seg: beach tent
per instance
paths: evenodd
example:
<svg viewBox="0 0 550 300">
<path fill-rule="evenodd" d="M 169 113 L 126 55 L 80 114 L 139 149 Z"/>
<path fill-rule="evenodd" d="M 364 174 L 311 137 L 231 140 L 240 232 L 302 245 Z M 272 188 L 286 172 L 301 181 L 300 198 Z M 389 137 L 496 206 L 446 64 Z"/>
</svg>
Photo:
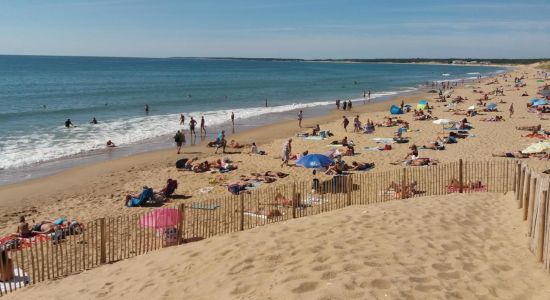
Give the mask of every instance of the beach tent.
<svg viewBox="0 0 550 300">
<path fill-rule="evenodd" d="M 390 112 L 392 115 L 403 114 L 403 110 L 399 107 L 395 105 L 392 105 L 390 109 Z"/>
<path fill-rule="evenodd" d="M 550 142 L 540 142 L 532 144 L 525 149 L 520 152 L 527 154 L 534 153 L 538 153 L 545 152 L 549 150 L 550 150 Z"/>
<path fill-rule="evenodd" d="M 327 156 L 320 154 L 309 154 L 302 157 L 296 161 L 296 165 L 301 166 L 307 168 L 320 168 L 329 166 L 333 161 Z"/>
<path fill-rule="evenodd" d="M 497 104 L 495 103 L 490 103 L 486 105 L 487 109 L 492 111 L 496 109 L 497 108 Z"/>
</svg>

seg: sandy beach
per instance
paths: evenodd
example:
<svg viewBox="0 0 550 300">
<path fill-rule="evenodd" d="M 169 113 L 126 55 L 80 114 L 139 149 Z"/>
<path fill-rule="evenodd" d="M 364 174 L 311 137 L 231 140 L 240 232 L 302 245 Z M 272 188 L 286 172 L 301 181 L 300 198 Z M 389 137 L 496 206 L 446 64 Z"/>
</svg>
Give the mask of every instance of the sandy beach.
<svg viewBox="0 0 550 300">
<path fill-rule="evenodd" d="M 376 123 L 381 122 L 389 115 L 389 105 L 403 101 L 414 106 L 421 99 L 428 99 L 433 107 L 433 117 L 460 120 L 466 116 L 453 114 L 445 108 L 446 103 L 437 103 L 434 99 L 438 94 L 418 93 L 407 97 L 398 97 L 387 102 L 365 105 L 355 104 L 352 111 L 334 111 L 327 115 L 316 118 L 308 118 L 305 110 L 304 128 L 299 128 L 296 121 L 282 122 L 241 132 L 237 125 L 237 133 L 228 136 L 228 140 L 235 140 L 242 144 L 257 143 L 259 148 L 266 151 L 267 155 L 249 155 L 249 148 L 237 149 L 227 148 L 228 155 L 214 154 L 214 149 L 201 145 L 185 148 L 181 155 L 177 155 L 175 149 L 153 152 L 70 169 L 48 177 L 0 187 L 1 199 L 0 232 L 6 234 L 13 231 L 19 215 L 25 215 L 30 220 L 48 220 L 60 217 L 75 218 L 83 222 L 100 217 L 130 213 L 151 208 L 123 208 L 124 198 L 127 194 L 140 192 L 142 186 L 146 185 L 158 190 L 163 186 L 168 178 L 176 179 L 180 184 L 176 194 L 188 196 L 191 200 L 172 200 L 176 201 L 194 201 L 228 194 L 225 184 L 238 180 L 240 175 L 249 175 L 254 172 L 281 171 L 291 174 L 273 183 L 261 185 L 259 189 L 311 177 L 310 170 L 294 167 L 280 167 L 280 155 L 283 144 L 290 137 L 294 137 L 293 153 L 300 153 L 307 150 L 311 153 L 323 153 L 330 149 L 327 145 L 333 140 L 341 140 L 345 135 L 356 144 L 356 156 L 344 157 L 344 161 L 375 162 L 377 171 L 402 167 L 390 163 L 404 158 L 410 144 L 427 145 L 439 136 L 447 135 L 440 125 L 432 124 L 431 120 L 415 121 L 411 113 L 400 115 L 401 119 L 409 122 L 411 131 L 404 134 L 411 139 L 409 144 L 394 144 L 392 151 L 368 151 L 364 148 L 379 146 L 371 138 L 393 137 L 398 127 L 377 127 L 375 134 L 345 132 L 342 127 L 342 116 L 347 116 L 351 123 L 357 114 L 361 121 L 372 120 Z M 505 79 L 500 75 L 497 83 L 488 84 L 495 79 L 490 78 L 471 84 L 454 88 L 453 97 L 460 96 L 470 99 L 457 105 L 457 109 L 465 109 L 474 104 L 484 94 L 474 93 L 474 89 L 490 92 L 497 87 L 503 87 L 505 96 L 489 96 L 489 102 L 498 103 L 499 112 L 482 112 L 477 116 L 468 119 L 473 125 L 472 136 L 450 145 L 444 151 L 420 150 L 420 156 L 433 158 L 442 163 L 455 161 L 459 158 L 470 160 L 491 160 L 493 153 L 518 151 L 539 140 L 522 136 L 529 132 L 516 130 L 515 126 L 527 126 L 540 124 L 546 129 L 550 123 L 546 117 L 540 121 L 535 113 L 528 113 L 525 105 L 543 84 L 536 82 L 537 68 L 533 65 L 515 67 Z M 223 174 L 183 172 L 175 170 L 174 162 L 183 157 L 195 157 L 211 161 L 226 157 L 238 165 L 238 170 Z M 310 141 L 294 136 L 300 132 L 309 132 L 318 123 L 322 130 L 330 130 L 335 136 L 322 141 Z M 527 76 L 524 82 L 528 85 L 518 90 L 513 87 L 513 77 Z M 529 159 L 541 171 L 550 166 L 547 160 Z M 484 122 L 479 119 L 498 115 L 504 116 L 505 122 Z M 512 102 L 516 110 L 512 118 L 508 118 L 508 108 Z M 200 193 L 199 189 L 210 186 L 214 188 L 208 193 Z M 210 184 L 211 179 L 218 176 L 221 182 Z M 530 95 L 526 97 L 519 96 L 525 91 Z M 353 124 L 347 130 L 352 131 Z"/>
<path fill-rule="evenodd" d="M 10 295 L 5 299 L 175 299 L 183 296 L 189 299 L 549 299 L 548 275 L 540 266 L 526 247 L 525 228 L 518 213 L 512 193 L 506 195 L 485 193 L 479 194 L 427 197 L 363 206 L 354 206 L 323 214 L 260 227 L 246 231 L 217 237 L 183 246 L 165 249 L 55 281 L 41 283 Z"/>
</svg>

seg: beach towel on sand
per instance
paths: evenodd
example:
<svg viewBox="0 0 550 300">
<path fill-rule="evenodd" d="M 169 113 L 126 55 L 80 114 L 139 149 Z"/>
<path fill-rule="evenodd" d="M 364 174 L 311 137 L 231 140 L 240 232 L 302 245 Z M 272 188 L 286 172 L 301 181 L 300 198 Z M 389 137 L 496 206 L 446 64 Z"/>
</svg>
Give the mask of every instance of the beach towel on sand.
<svg viewBox="0 0 550 300">
<path fill-rule="evenodd" d="M 214 210 L 220 207 L 220 205 L 214 204 L 195 203 L 194 203 L 191 206 L 191 208 L 196 209 L 210 210 Z"/>
</svg>

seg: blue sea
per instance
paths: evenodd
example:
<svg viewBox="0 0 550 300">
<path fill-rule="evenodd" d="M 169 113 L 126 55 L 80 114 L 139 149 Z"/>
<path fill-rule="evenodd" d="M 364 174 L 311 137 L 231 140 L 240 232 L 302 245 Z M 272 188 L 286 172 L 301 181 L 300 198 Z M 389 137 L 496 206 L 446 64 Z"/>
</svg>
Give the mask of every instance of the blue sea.
<svg viewBox="0 0 550 300">
<path fill-rule="evenodd" d="M 168 145 L 174 132 L 182 128 L 179 124 L 179 113 L 184 113 L 187 119 L 205 117 L 207 129 L 228 123 L 231 112 L 235 113 L 237 122 L 245 124 L 247 119 L 275 113 L 283 114 L 301 108 L 306 112 L 310 108 L 333 105 L 336 98 L 362 100 L 363 92 L 371 89 L 373 100 L 417 89 L 425 82 L 466 79 L 490 75 L 505 69 L 493 67 L 408 64 L 334 63 L 319 62 L 238 60 L 81 57 L 11 56 L 0 56 L 0 169 L 3 174 L 22 168 L 29 170 L 34 166 L 66 158 L 71 158 L 105 148 L 106 141 L 111 140 L 119 146 L 127 147 L 165 136 Z M 65 128 L 64 123 L 69 117 L 75 128 Z M 146 103 L 150 109 L 148 115 L 143 111 Z M 94 116 L 100 124 L 89 124 Z"/>
</svg>

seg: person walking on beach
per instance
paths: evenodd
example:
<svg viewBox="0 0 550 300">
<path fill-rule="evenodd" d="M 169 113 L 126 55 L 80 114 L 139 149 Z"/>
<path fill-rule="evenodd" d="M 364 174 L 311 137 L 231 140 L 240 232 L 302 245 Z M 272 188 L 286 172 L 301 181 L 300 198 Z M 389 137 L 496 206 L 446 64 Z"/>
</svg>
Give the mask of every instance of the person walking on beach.
<svg viewBox="0 0 550 300">
<path fill-rule="evenodd" d="M 513 103 L 512 103 L 509 108 L 509 116 L 511 119 L 514 113 L 514 110 Z"/>
<path fill-rule="evenodd" d="M 348 101 L 348 105 L 347 103 L 348 109 L 349 110 L 353 109 L 352 108 L 352 103 L 351 99 L 349 100 Z"/>
<path fill-rule="evenodd" d="M 180 125 L 184 125 L 185 117 L 183 113 L 181 113 L 180 116 Z"/>
<path fill-rule="evenodd" d="M 223 153 L 227 153 L 225 151 L 227 142 L 225 138 L 225 131 L 222 130 L 220 134 L 218 136 L 217 141 L 216 145 L 217 144 L 215 152 L 217 155 L 217 151 L 221 148 Z"/>
<path fill-rule="evenodd" d="M 204 116 L 201 116 L 200 129 L 200 134 L 202 135 L 204 131 L 204 136 L 206 136 L 205 121 Z"/>
<path fill-rule="evenodd" d="M 145 104 L 144 110 L 147 115 L 149 111 L 149 107 L 148 104 Z"/>
<path fill-rule="evenodd" d="M 353 132 L 356 133 L 361 131 L 361 123 L 359 119 L 359 115 L 356 115 L 356 116 L 353 121 L 354 123 L 354 128 Z"/>
<path fill-rule="evenodd" d="M 291 138 L 284 144 L 282 154 L 282 161 L 281 167 L 286 166 L 288 166 L 288 162 L 290 158 L 292 147 L 292 138 Z"/>
<path fill-rule="evenodd" d="M 337 99 L 336 102 L 336 106 L 338 111 L 340 108 L 340 99 Z"/>
<path fill-rule="evenodd" d="M 349 125 L 349 121 L 346 116 L 343 116 L 343 121 L 342 123 L 345 130 L 347 133 L 347 126 Z"/>
<path fill-rule="evenodd" d="M 298 114 L 298 120 L 300 129 L 302 126 L 303 115 L 303 111 L 301 109 Z"/>
<path fill-rule="evenodd" d="M 195 121 L 193 117 L 192 116 L 189 122 L 190 134 L 194 135 L 196 137 L 195 127 L 197 122 Z"/>
<path fill-rule="evenodd" d="M 342 110 L 346 111 L 347 109 L 347 103 L 344 99 L 342 106 Z"/>
<path fill-rule="evenodd" d="M 233 112 L 231 112 L 231 121 L 233 128 L 234 126 L 234 121 L 235 117 Z"/>
<path fill-rule="evenodd" d="M 185 137 L 183 133 L 179 130 L 178 130 L 174 137 L 174 140 L 176 144 L 177 148 L 177 154 L 180 154 L 180 151 L 182 146 L 185 141 Z"/>
</svg>

